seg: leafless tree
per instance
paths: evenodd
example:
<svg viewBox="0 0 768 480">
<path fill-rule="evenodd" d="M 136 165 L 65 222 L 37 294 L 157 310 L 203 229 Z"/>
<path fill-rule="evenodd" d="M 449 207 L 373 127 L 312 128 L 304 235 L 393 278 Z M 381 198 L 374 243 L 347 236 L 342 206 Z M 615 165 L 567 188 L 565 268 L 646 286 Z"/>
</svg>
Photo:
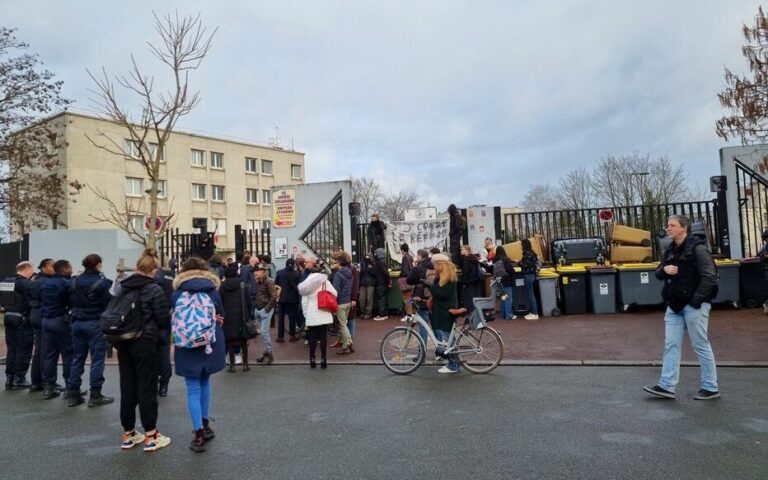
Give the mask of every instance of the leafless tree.
<svg viewBox="0 0 768 480">
<path fill-rule="evenodd" d="M 738 75 L 726 68 L 725 73 L 726 89 L 718 94 L 721 105 L 730 111 L 730 115 L 724 116 L 716 122 L 716 134 L 724 139 L 740 138 L 742 144 L 755 143 L 765 143 L 768 139 L 768 19 L 760 6 L 753 27 L 743 24 L 742 30 L 746 43 L 742 48 L 742 52 L 747 61 L 752 77 Z"/>
<path fill-rule="evenodd" d="M 523 210 L 529 212 L 558 210 L 562 208 L 559 203 L 558 198 L 558 189 L 549 184 L 535 184 L 530 186 L 528 191 L 525 195 L 522 204 Z"/>
<path fill-rule="evenodd" d="M 111 79 L 104 68 L 99 75 L 88 71 L 96 86 L 93 92 L 96 96 L 95 103 L 102 116 L 125 128 L 129 139 L 128 143 L 110 137 L 100 130 L 95 138 L 87 137 L 95 146 L 118 156 L 134 158 L 143 166 L 150 181 L 150 187 L 148 191 L 149 225 L 153 227 L 159 216 L 164 220 L 163 226 L 157 234 L 153 228 L 149 228 L 147 238 L 130 228 L 130 216 L 141 213 L 138 205 L 110 200 L 107 193 L 93 189 L 97 196 L 106 202 L 106 210 L 90 215 L 95 221 L 109 223 L 127 232 L 135 240 L 150 247 L 155 247 L 157 238 L 174 225 L 175 217 L 170 203 L 166 212 L 161 212 L 158 201 L 159 193 L 158 185 L 167 142 L 179 118 L 190 113 L 200 101 L 199 92 L 190 90 L 189 81 L 190 72 L 196 70 L 210 51 L 212 39 L 217 29 L 210 32 L 203 24 L 200 15 L 181 17 L 177 14 L 161 17 L 154 13 L 156 32 L 160 38 L 157 44 L 148 42 L 151 53 L 170 70 L 172 88 L 166 91 L 156 91 L 154 78 L 143 73 L 135 58 L 131 55 L 132 68 L 128 74 Z M 138 118 L 132 117 L 130 110 L 119 101 L 117 90 L 118 86 L 137 96 L 141 112 Z"/>
<path fill-rule="evenodd" d="M 674 166 L 669 158 L 664 156 L 653 159 L 647 154 L 643 156 L 637 153 L 617 157 L 612 155 L 606 156 L 599 161 L 594 176 L 594 189 L 598 206 L 621 206 L 661 204 L 693 200 L 697 198 L 689 183 L 682 164 Z"/>
<path fill-rule="evenodd" d="M 594 173 L 582 168 L 570 172 L 559 180 L 559 190 L 558 199 L 562 209 L 582 209 L 591 208 L 596 206 L 596 197 L 593 185 L 594 177 Z"/>
<path fill-rule="evenodd" d="M 378 206 L 378 210 L 383 220 L 390 221 L 400 221 L 404 220 L 406 210 L 419 207 L 420 201 L 418 194 L 412 191 L 401 191 L 397 193 L 391 193 L 385 194 Z"/>
<path fill-rule="evenodd" d="M 378 182 L 374 178 L 360 177 L 354 177 L 350 176 L 349 179 L 352 183 L 352 199 L 360 204 L 361 208 L 361 220 L 367 220 L 377 210 L 378 206 L 384 198 L 384 193 Z"/>
<path fill-rule="evenodd" d="M 30 46 L 14 37 L 14 29 L 0 27 L 0 205 L 6 212 L 12 225 L 12 233 L 21 235 L 34 228 L 44 228 L 50 225 L 55 228 L 63 223 L 60 218 L 67 193 L 76 194 L 81 187 L 76 181 L 68 181 L 61 164 L 59 154 L 65 143 L 58 124 L 52 121 L 44 122 L 44 116 L 72 103 L 59 95 L 63 82 L 54 80 L 54 74 L 41 68 L 41 63 L 37 55 L 22 52 Z"/>
</svg>

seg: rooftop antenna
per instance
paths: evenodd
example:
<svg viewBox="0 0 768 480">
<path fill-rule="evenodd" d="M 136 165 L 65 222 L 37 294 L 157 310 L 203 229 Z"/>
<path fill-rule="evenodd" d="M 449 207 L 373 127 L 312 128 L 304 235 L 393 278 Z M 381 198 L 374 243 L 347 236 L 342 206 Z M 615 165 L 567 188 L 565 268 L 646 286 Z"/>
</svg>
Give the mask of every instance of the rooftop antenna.
<svg viewBox="0 0 768 480">
<path fill-rule="evenodd" d="M 269 146 L 273 148 L 281 148 L 280 145 L 279 128 L 277 125 L 275 128 L 275 136 L 270 138 L 269 141 Z"/>
</svg>

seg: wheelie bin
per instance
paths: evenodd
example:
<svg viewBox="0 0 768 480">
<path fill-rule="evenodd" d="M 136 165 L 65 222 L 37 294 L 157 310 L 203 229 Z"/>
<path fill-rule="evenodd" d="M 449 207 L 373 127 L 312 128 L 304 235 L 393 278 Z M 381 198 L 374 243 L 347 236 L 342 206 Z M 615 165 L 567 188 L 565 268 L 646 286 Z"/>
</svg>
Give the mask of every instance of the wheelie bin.
<svg viewBox="0 0 768 480">
<path fill-rule="evenodd" d="M 618 291 L 618 303 L 622 311 L 626 311 L 632 306 L 655 306 L 664 304 L 662 296 L 663 281 L 659 280 L 655 277 L 655 271 L 659 263 L 636 264 L 630 264 L 617 266 Z"/>
<path fill-rule="evenodd" d="M 588 274 L 588 295 L 590 310 L 593 313 L 616 313 L 616 268 L 611 266 L 599 266 L 597 267 L 587 267 Z"/>
<path fill-rule="evenodd" d="M 716 259 L 715 263 L 717 270 L 719 282 L 718 283 L 718 293 L 712 301 L 713 304 L 729 304 L 735 308 L 740 306 L 741 293 L 740 290 L 740 264 L 738 261 L 729 259 Z"/>
<path fill-rule="evenodd" d="M 563 310 L 567 314 L 583 314 L 587 313 L 587 271 L 585 267 L 581 266 L 560 266 L 556 269 L 559 275 L 558 281 Z"/>
<path fill-rule="evenodd" d="M 558 280 L 559 276 L 555 269 L 541 269 L 537 278 L 537 299 L 541 316 L 558 316 L 562 313 L 558 307 L 558 297 L 557 293 L 558 287 Z"/>
<path fill-rule="evenodd" d="M 754 308 L 763 304 L 768 298 L 768 264 L 755 257 L 740 260 L 740 271 L 741 297 L 742 305 L 750 308 Z"/>
</svg>

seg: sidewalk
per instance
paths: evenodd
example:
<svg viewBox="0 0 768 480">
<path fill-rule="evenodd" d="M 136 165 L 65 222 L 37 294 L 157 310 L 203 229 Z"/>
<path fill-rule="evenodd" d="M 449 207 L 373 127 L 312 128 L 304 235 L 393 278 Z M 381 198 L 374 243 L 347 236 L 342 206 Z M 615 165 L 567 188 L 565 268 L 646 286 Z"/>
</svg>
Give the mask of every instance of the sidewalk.
<svg viewBox="0 0 768 480">
<path fill-rule="evenodd" d="M 516 320 L 506 321 L 499 318 L 489 325 L 500 331 L 505 345 L 504 364 L 613 365 L 655 365 L 660 363 L 664 342 L 664 323 L 661 309 L 618 314 L 542 317 L 537 321 Z M 768 317 L 759 309 L 746 309 L 736 310 L 721 306 L 711 313 L 709 332 L 716 359 L 722 365 L 741 365 L 768 366 Z M 364 364 L 379 363 L 379 342 L 387 331 L 402 324 L 397 317 L 385 321 L 357 320 L 354 355 L 340 356 L 329 350 L 328 358 L 330 363 Z M 307 346 L 302 342 L 275 344 L 276 329 L 272 329 L 275 364 L 308 363 Z M 258 338 L 251 342 L 250 353 L 251 364 L 263 351 L 262 341 Z M 696 362 L 696 357 L 686 342 L 683 353 L 683 362 Z M 0 358 L 4 358 L 6 346 L 3 341 L 0 345 Z M 428 352 L 428 360 L 433 359 L 433 352 Z M 115 364 L 116 356 L 107 361 Z M 335 337 L 329 337 L 329 343 L 335 341 Z"/>
</svg>

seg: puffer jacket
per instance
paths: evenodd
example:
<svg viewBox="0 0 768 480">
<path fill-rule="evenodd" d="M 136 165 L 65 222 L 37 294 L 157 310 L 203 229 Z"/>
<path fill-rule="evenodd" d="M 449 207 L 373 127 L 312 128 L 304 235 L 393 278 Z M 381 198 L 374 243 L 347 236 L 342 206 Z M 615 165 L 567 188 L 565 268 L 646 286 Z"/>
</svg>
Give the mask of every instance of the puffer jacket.
<svg viewBox="0 0 768 480">
<path fill-rule="evenodd" d="M 342 266 L 331 275 L 331 282 L 338 293 L 337 300 L 339 305 L 347 304 L 351 302 L 352 297 L 353 277 L 351 269 L 347 266 Z"/>
<path fill-rule="evenodd" d="M 386 254 L 384 248 L 379 248 L 375 251 L 373 268 L 376 286 L 385 285 L 388 287 L 392 284 L 389 275 L 389 271 L 386 260 Z"/>
<path fill-rule="evenodd" d="M 664 300 L 671 309 L 676 312 L 682 311 L 687 304 L 698 310 L 702 303 L 709 302 L 714 298 L 718 284 L 717 271 L 711 255 L 706 245 L 706 241 L 694 235 L 688 235 L 682 245 L 671 243 L 663 253 L 663 259 L 655 273 L 657 278 L 665 282 L 662 293 Z M 662 269 L 668 265 L 674 265 L 678 267 L 678 275 L 669 275 Z"/>
<path fill-rule="evenodd" d="M 250 296 L 247 290 L 247 285 L 236 277 L 228 277 L 221 285 L 219 291 L 226 314 L 224 317 L 223 329 L 227 340 L 233 340 L 248 339 L 244 327 L 245 318 L 251 319 L 253 312 Z"/>
<path fill-rule="evenodd" d="M 154 278 L 139 274 L 133 274 L 120 282 L 121 295 L 139 290 L 140 309 L 145 327 L 143 337 L 152 338 L 161 343 L 165 343 L 167 340 L 164 335 L 160 335 L 159 331 L 167 331 L 170 327 L 170 311 L 167 299 L 161 287 L 156 284 Z"/>
<path fill-rule="evenodd" d="M 321 273 L 313 272 L 302 282 L 298 286 L 299 292 L 302 296 L 302 307 L 306 321 L 306 325 L 310 327 L 333 323 L 333 313 L 318 308 L 318 293 L 325 284 L 325 289 L 337 296 L 337 292 L 325 274 Z"/>
</svg>

